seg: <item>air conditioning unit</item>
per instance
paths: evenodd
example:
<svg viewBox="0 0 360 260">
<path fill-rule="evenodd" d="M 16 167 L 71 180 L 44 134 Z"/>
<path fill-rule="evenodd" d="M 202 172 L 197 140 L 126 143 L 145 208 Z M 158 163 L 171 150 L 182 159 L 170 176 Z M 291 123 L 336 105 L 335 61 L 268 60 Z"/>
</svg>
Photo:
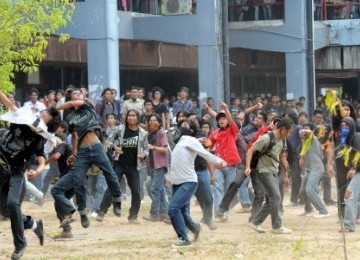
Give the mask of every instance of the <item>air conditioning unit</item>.
<svg viewBox="0 0 360 260">
<path fill-rule="evenodd" d="M 192 12 L 192 0 L 162 0 L 162 14 L 165 15 L 176 15 L 191 14 Z"/>
</svg>

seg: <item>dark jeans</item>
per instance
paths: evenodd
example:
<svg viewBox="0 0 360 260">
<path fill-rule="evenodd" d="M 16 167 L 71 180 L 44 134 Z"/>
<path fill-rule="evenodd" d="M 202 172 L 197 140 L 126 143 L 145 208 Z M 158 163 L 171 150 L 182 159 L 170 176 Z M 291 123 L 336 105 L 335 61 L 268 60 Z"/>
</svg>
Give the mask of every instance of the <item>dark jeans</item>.
<svg viewBox="0 0 360 260">
<path fill-rule="evenodd" d="M 331 177 L 328 176 L 326 172 L 325 172 L 321 179 L 323 192 L 323 199 L 325 203 L 331 202 L 332 201 L 331 192 Z"/>
<path fill-rule="evenodd" d="M 54 200 L 54 207 L 57 214 L 57 216 L 60 222 L 61 223 L 64 218 L 66 214 L 67 213 L 63 211 L 59 202 L 60 201 Z M 68 201 L 69 200 L 74 196 L 74 189 L 70 189 L 70 190 L 64 192 L 64 195 Z M 68 224 L 62 228 L 64 229 L 62 230 L 66 231 L 70 231 L 71 229 L 71 228 L 70 224 Z"/>
<path fill-rule="evenodd" d="M 200 228 L 199 224 L 194 223 L 190 215 L 190 200 L 197 188 L 197 182 L 187 182 L 179 185 L 172 185 L 173 192 L 172 193 L 172 197 L 169 203 L 168 215 L 169 215 L 172 224 L 174 229 L 177 234 L 178 238 L 184 240 L 188 240 L 186 228 L 188 228 L 192 233 L 196 232 Z"/>
<path fill-rule="evenodd" d="M 271 216 L 272 229 L 279 229 L 282 225 L 282 221 L 279 212 L 279 207 L 281 199 L 281 195 L 280 195 L 278 178 L 277 174 L 265 173 L 256 173 L 261 184 L 264 190 L 266 196 L 265 203 L 260 210 L 257 215 L 253 217 L 252 222 L 253 224 L 258 225 L 262 224 L 270 213 Z"/>
<path fill-rule="evenodd" d="M 128 219 L 136 219 L 138 215 L 140 208 L 141 203 L 140 194 L 140 182 L 139 173 L 135 166 L 121 165 L 117 162 L 114 162 L 114 170 L 117 175 L 119 183 L 125 174 L 127 181 L 130 188 L 132 197 L 131 198 L 131 206 L 129 210 L 129 215 Z M 102 201 L 100 207 L 100 211 L 106 213 L 111 205 L 111 194 L 108 188 L 105 193 Z"/>
<path fill-rule="evenodd" d="M 24 229 L 31 229 L 34 221 L 31 216 L 26 216 L 22 214 L 21 208 L 21 204 L 24 198 L 25 192 L 25 187 L 24 170 L 19 168 L 11 168 L 12 175 L 5 174 L 2 172 L 0 172 L 0 203 L 1 207 L 0 210 L 1 214 L 6 217 L 10 217 L 11 223 L 11 227 L 13 236 L 13 240 L 16 250 L 25 247 L 27 243 L 24 234 Z"/>
<path fill-rule="evenodd" d="M 78 150 L 77 157 L 74 164 L 74 169 L 76 173 L 76 184 L 75 188 L 83 185 L 89 169 L 92 164 L 96 166 L 102 171 L 107 183 L 109 191 L 110 191 L 113 199 L 113 201 L 120 202 L 121 200 L 121 194 L 119 182 L 113 169 L 110 161 L 105 152 L 101 143 L 97 143 L 92 145 L 84 147 L 79 147 Z"/>
<path fill-rule="evenodd" d="M 230 208 L 230 206 L 237 193 L 239 188 L 244 181 L 247 177 L 246 175 L 242 174 L 242 171 L 241 173 L 237 173 L 235 179 L 230 185 L 228 189 L 227 189 L 223 198 L 219 206 L 219 211 L 222 212 L 227 212 Z"/>
<path fill-rule="evenodd" d="M 203 215 L 202 219 L 204 223 L 210 223 L 213 219 L 213 197 L 211 189 L 210 179 L 209 172 L 208 170 L 205 170 L 201 171 L 197 171 L 198 182 L 198 186 L 196 190 L 195 195 L 198 201 L 203 213 Z"/>
<path fill-rule="evenodd" d="M 75 188 L 75 186 L 77 175 L 73 167 L 69 172 L 62 177 L 53 187 L 51 190 L 51 193 L 55 201 L 56 205 L 56 211 L 58 216 L 64 216 L 69 214 L 73 214 L 76 210 L 73 205 L 70 201 L 67 195 L 70 191 L 74 189 L 78 210 L 81 215 L 85 215 L 87 213 L 86 206 L 86 190 L 84 185 L 79 186 Z"/>
<path fill-rule="evenodd" d="M 293 169 L 289 169 L 289 176 L 291 179 L 291 189 L 290 202 L 295 203 L 297 204 L 299 201 L 299 196 L 301 184 L 302 179 L 301 178 L 301 169 L 297 166 Z"/>
<path fill-rule="evenodd" d="M 343 158 L 336 158 L 336 181 L 337 187 L 338 215 L 340 219 L 344 218 L 345 205 L 344 198 L 346 189 L 348 185 L 348 181 L 346 178 L 347 173 L 348 169 L 344 165 Z"/>
<path fill-rule="evenodd" d="M 262 184 L 259 178 L 259 174 L 256 169 L 253 171 L 252 171 L 250 175 L 254 191 L 254 195 L 255 195 L 251 210 L 251 214 L 249 220 L 249 222 L 252 222 L 253 219 L 258 213 L 262 207 L 264 200 L 265 196 L 265 192 Z"/>
</svg>

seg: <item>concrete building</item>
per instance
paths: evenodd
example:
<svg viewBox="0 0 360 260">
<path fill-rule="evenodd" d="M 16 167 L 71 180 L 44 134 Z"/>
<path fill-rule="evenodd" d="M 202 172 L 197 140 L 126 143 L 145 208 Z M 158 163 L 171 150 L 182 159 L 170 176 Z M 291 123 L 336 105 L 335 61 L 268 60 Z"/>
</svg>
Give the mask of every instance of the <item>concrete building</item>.
<svg viewBox="0 0 360 260">
<path fill-rule="evenodd" d="M 40 74 L 29 76 L 20 74 L 16 79 L 18 97 L 25 98 L 28 85 L 38 85 L 40 89 L 62 88 L 71 83 L 75 85 L 88 85 L 92 96 L 97 98 L 104 87 L 120 88 L 121 92 L 133 85 L 141 86 L 149 90 L 154 86 L 160 86 L 171 95 L 176 95 L 177 90 L 183 85 L 189 86 L 192 96 L 212 97 L 216 100 L 224 98 L 223 48 L 221 0 L 196 0 L 196 13 L 181 15 L 156 15 L 117 11 L 117 0 L 87 0 L 78 3 L 72 23 L 61 31 L 70 34 L 71 40 L 61 46 L 53 36 L 47 52 L 47 58 L 41 65 Z M 309 43 L 309 21 L 306 17 L 307 1 L 282 0 L 274 2 L 272 7 L 277 19 L 265 20 L 265 13 L 260 13 L 260 19 L 256 21 L 234 21 L 229 23 L 228 28 L 230 55 L 230 97 L 241 96 L 252 97 L 257 95 L 268 96 L 274 94 L 284 97 L 297 99 L 301 96 L 320 95 L 326 87 L 341 87 L 344 92 L 357 99 L 360 97 L 360 58 L 360 19 L 348 19 L 313 21 L 314 40 Z M 316 77 L 315 86 L 309 86 L 311 75 L 311 58 L 314 54 Z M 334 12 L 333 6 L 328 6 L 321 10 L 321 16 L 336 19 L 328 13 Z M 230 20 L 235 20 L 233 10 L 240 10 L 236 1 L 230 1 Z M 188 3 L 192 0 L 162 0 Z M 250 6 L 248 12 L 257 9 Z"/>
</svg>

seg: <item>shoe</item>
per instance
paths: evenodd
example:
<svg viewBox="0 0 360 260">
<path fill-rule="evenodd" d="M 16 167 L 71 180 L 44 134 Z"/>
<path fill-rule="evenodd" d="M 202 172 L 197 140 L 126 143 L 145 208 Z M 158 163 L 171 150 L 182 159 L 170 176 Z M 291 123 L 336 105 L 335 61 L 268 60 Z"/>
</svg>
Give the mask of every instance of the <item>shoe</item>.
<svg viewBox="0 0 360 260">
<path fill-rule="evenodd" d="M 193 231 L 194 235 L 194 241 L 197 241 L 199 237 L 199 235 L 201 231 L 201 225 L 199 222 L 199 227 L 194 233 Z"/>
<path fill-rule="evenodd" d="M 87 214 L 83 214 L 85 215 L 80 215 L 81 220 L 81 224 L 83 228 L 88 228 L 90 225 L 90 221 L 88 217 L 87 218 Z"/>
<path fill-rule="evenodd" d="M 44 233 L 43 224 L 42 220 L 38 220 L 37 222 L 36 220 L 37 226 L 34 231 L 34 232 L 39 239 L 41 247 L 43 245 L 44 241 Z"/>
<path fill-rule="evenodd" d="M 105 213 L 103 211 L 99 211 L 98 213 L 97 211 L 98 216 L 97 214 L 96 221 L 101 222 L 103 222 L 104 217 Z"/>
<path fill-rule="evenodd" d="M 136 219 L 138 218 L 132 218 L 128 219 L 128 221 L 129 224 L 139 225 L 141 223 Z"/>
<path fill-rule="evenodd" d="M 57 235 L 54 236 L 53 239 L 61 239 L 72 238 L 73 236 L 72 232 L 70 231 L 72 230 L 66 231 L 63 230 L 62 232 Z"/>
<path fill-rule="evenodd" d="M 290 202 L 290 203 L 285 206 L 287 207 L 296 207 L 300 204 L 294 202 Z"/>
<path fill-rule="evenodd" d="M 11 259 L 14 260 L 20 259 L 24 254 L 26 246 L 23 247 L 19 249 L 15 249 L 11 256 Z"/>
<path fill-rule="evenodd" d="M 272 233 L 277 234 L 289 234 L 293 231 L 292 230 L 285 227 L 280 227 L 282 228 L 274 229 L 273 228 Z"/>
<path fill-rule="evenodd" d="M 161 217 L 161 221 L 162 221 L 167 224 L 171 225 L 172 224 L 170 218 L 168 217 Z"/>
<path fill-rule="evenodd" d="M 330 214 L 328 213 L 326 214 L 318 214 L 313 216 L 313 218 L 318 219 L 320 219 L 325 218 L 330 216 Z"/>
<path fill-rule="evenodd" d="M 242 208 L 235 213 L 237 213 L 241 214 L 246 213 L 251 213 L 251 207 L 244 207 Z"/>
<path fill-rule="evenodd" d="M 304 216 L 309 217 L 314 215 L 315 211 L 313 210 L 309 211 L 302 211 L 298 213 L 298 216 Z"/>
<path fill-rule="evenodd" d="M 97 218 L 98 214 L 98 212 L 97 214 L 94 210 L 94 212 L 92 212 L 90 216 L 93 218 Z"/>
<path fill-rule="evenodd" d="M 261 225 L 256 225 L 251 222 L 250 224 L 249 224 L 251 228 L 259 233 L 264 233 L 266 232 L 265 229 L 262 228 Z"/>
<path fill-rule="evenodd" d="M 75 221 L 76 220 L 72 218 L 72 215 L 66 215 L 62 221 L 61 222 L 59 228 L 62 228 Z"/>
<path fill-rule="evenodd" d="M 113 212 L 115 216 L 120 217 L 121 215 L 121 202 L 114 202 L 112 203 L 113 205 Z"/>
<path fill-rule="evenodd" d="M 154 217 L 154 216 L 150 214 L 151 215 L 141 217 L 145 220 L 153 222 L 158 222 L 163 220 L 159 217 Z"/>
<path fill-rule="evenodd" d="M 214 221 L 210 221 L 206 223 L 205 223 L 208 227 L 210 230 L 216 230 L 217 228 L 217 226 L 215 222 Z"/>
<path fill-rule="evenodd" d="M 190 246 L 192 245 L 191 241 L 185 240 L 179 239 L 181 240 L 179 240 L 170 247 L 175 248 L 180 248 Z"/>
<path fill-rule="evenodd" d="M 337 203 L 337 202 L 331 199 L 327 201 L 326 200 L 325 205 L 330 206 L 338 204 Z"/>
</svg>

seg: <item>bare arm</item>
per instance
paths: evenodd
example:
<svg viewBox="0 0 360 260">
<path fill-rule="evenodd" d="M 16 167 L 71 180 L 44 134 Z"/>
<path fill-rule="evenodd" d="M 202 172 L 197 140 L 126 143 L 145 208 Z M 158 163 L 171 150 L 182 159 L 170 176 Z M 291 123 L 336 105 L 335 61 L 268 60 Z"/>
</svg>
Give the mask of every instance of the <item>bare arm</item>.
<svg viewBox="0 0 360 260">
<path fill-rule="evenodd" d="M 12 111 L 17 111 L 17 109 L 18 109 L 14 103 L 10 101 L 6 95 L 2 92 L 0 90 L 0 102 L 10 109 Z"/>
<path fill-rule="evenodd" d="M 244 176 L 245 175 L 249 176 L 251 172 L 251 168 L 250 166 L 253 155 L 255 151 L 252 145 L 248 150 L 246 154 L 246 168 L 244 172 Z"/>
<path fill-rule="evenodd" d="M 38 156 L 37 158 L 38 166 L 36 170 L 29 170 L 27 173 L 28 178 L 31 179 L 35 178 L 36 176 L 42 172 L 45 168 L 45 163 L 46 159 L 42 156 Z"/>
<path fill-rule="evenodd" d="M 224 110 L 225 115 L 229 125 L 230 125 L 234 122 L 233 119 L 233 118 L 230 112 L 226 103 L 222 101 L 220 101 L 220 105 L 222 110 Z"/>
<path fill-rule="evenodd" d="M 256 110 L 261 109 L 263 108 L 263 104 L 259 103 L 257 103 L 257 104 L 246 109 L 245 109 L 244 113 L 246 114 L 244 115 L 247 115 L 251 113 Z"/>
<path fill-rule="evenodd" d="M 70 108 L 82 106 L 84 104 L 84 100 L 76 100 L 72 101 L 69 101 L 59 105 L 55 108 L 58 110 L 64 110 Z"/>
<path fill-rule="evenodd" d="M 215 117 L 216 117 L 217 113 L 205 103 L 204 102 L 203 107 L 210 116 Z"/>
</svg>

